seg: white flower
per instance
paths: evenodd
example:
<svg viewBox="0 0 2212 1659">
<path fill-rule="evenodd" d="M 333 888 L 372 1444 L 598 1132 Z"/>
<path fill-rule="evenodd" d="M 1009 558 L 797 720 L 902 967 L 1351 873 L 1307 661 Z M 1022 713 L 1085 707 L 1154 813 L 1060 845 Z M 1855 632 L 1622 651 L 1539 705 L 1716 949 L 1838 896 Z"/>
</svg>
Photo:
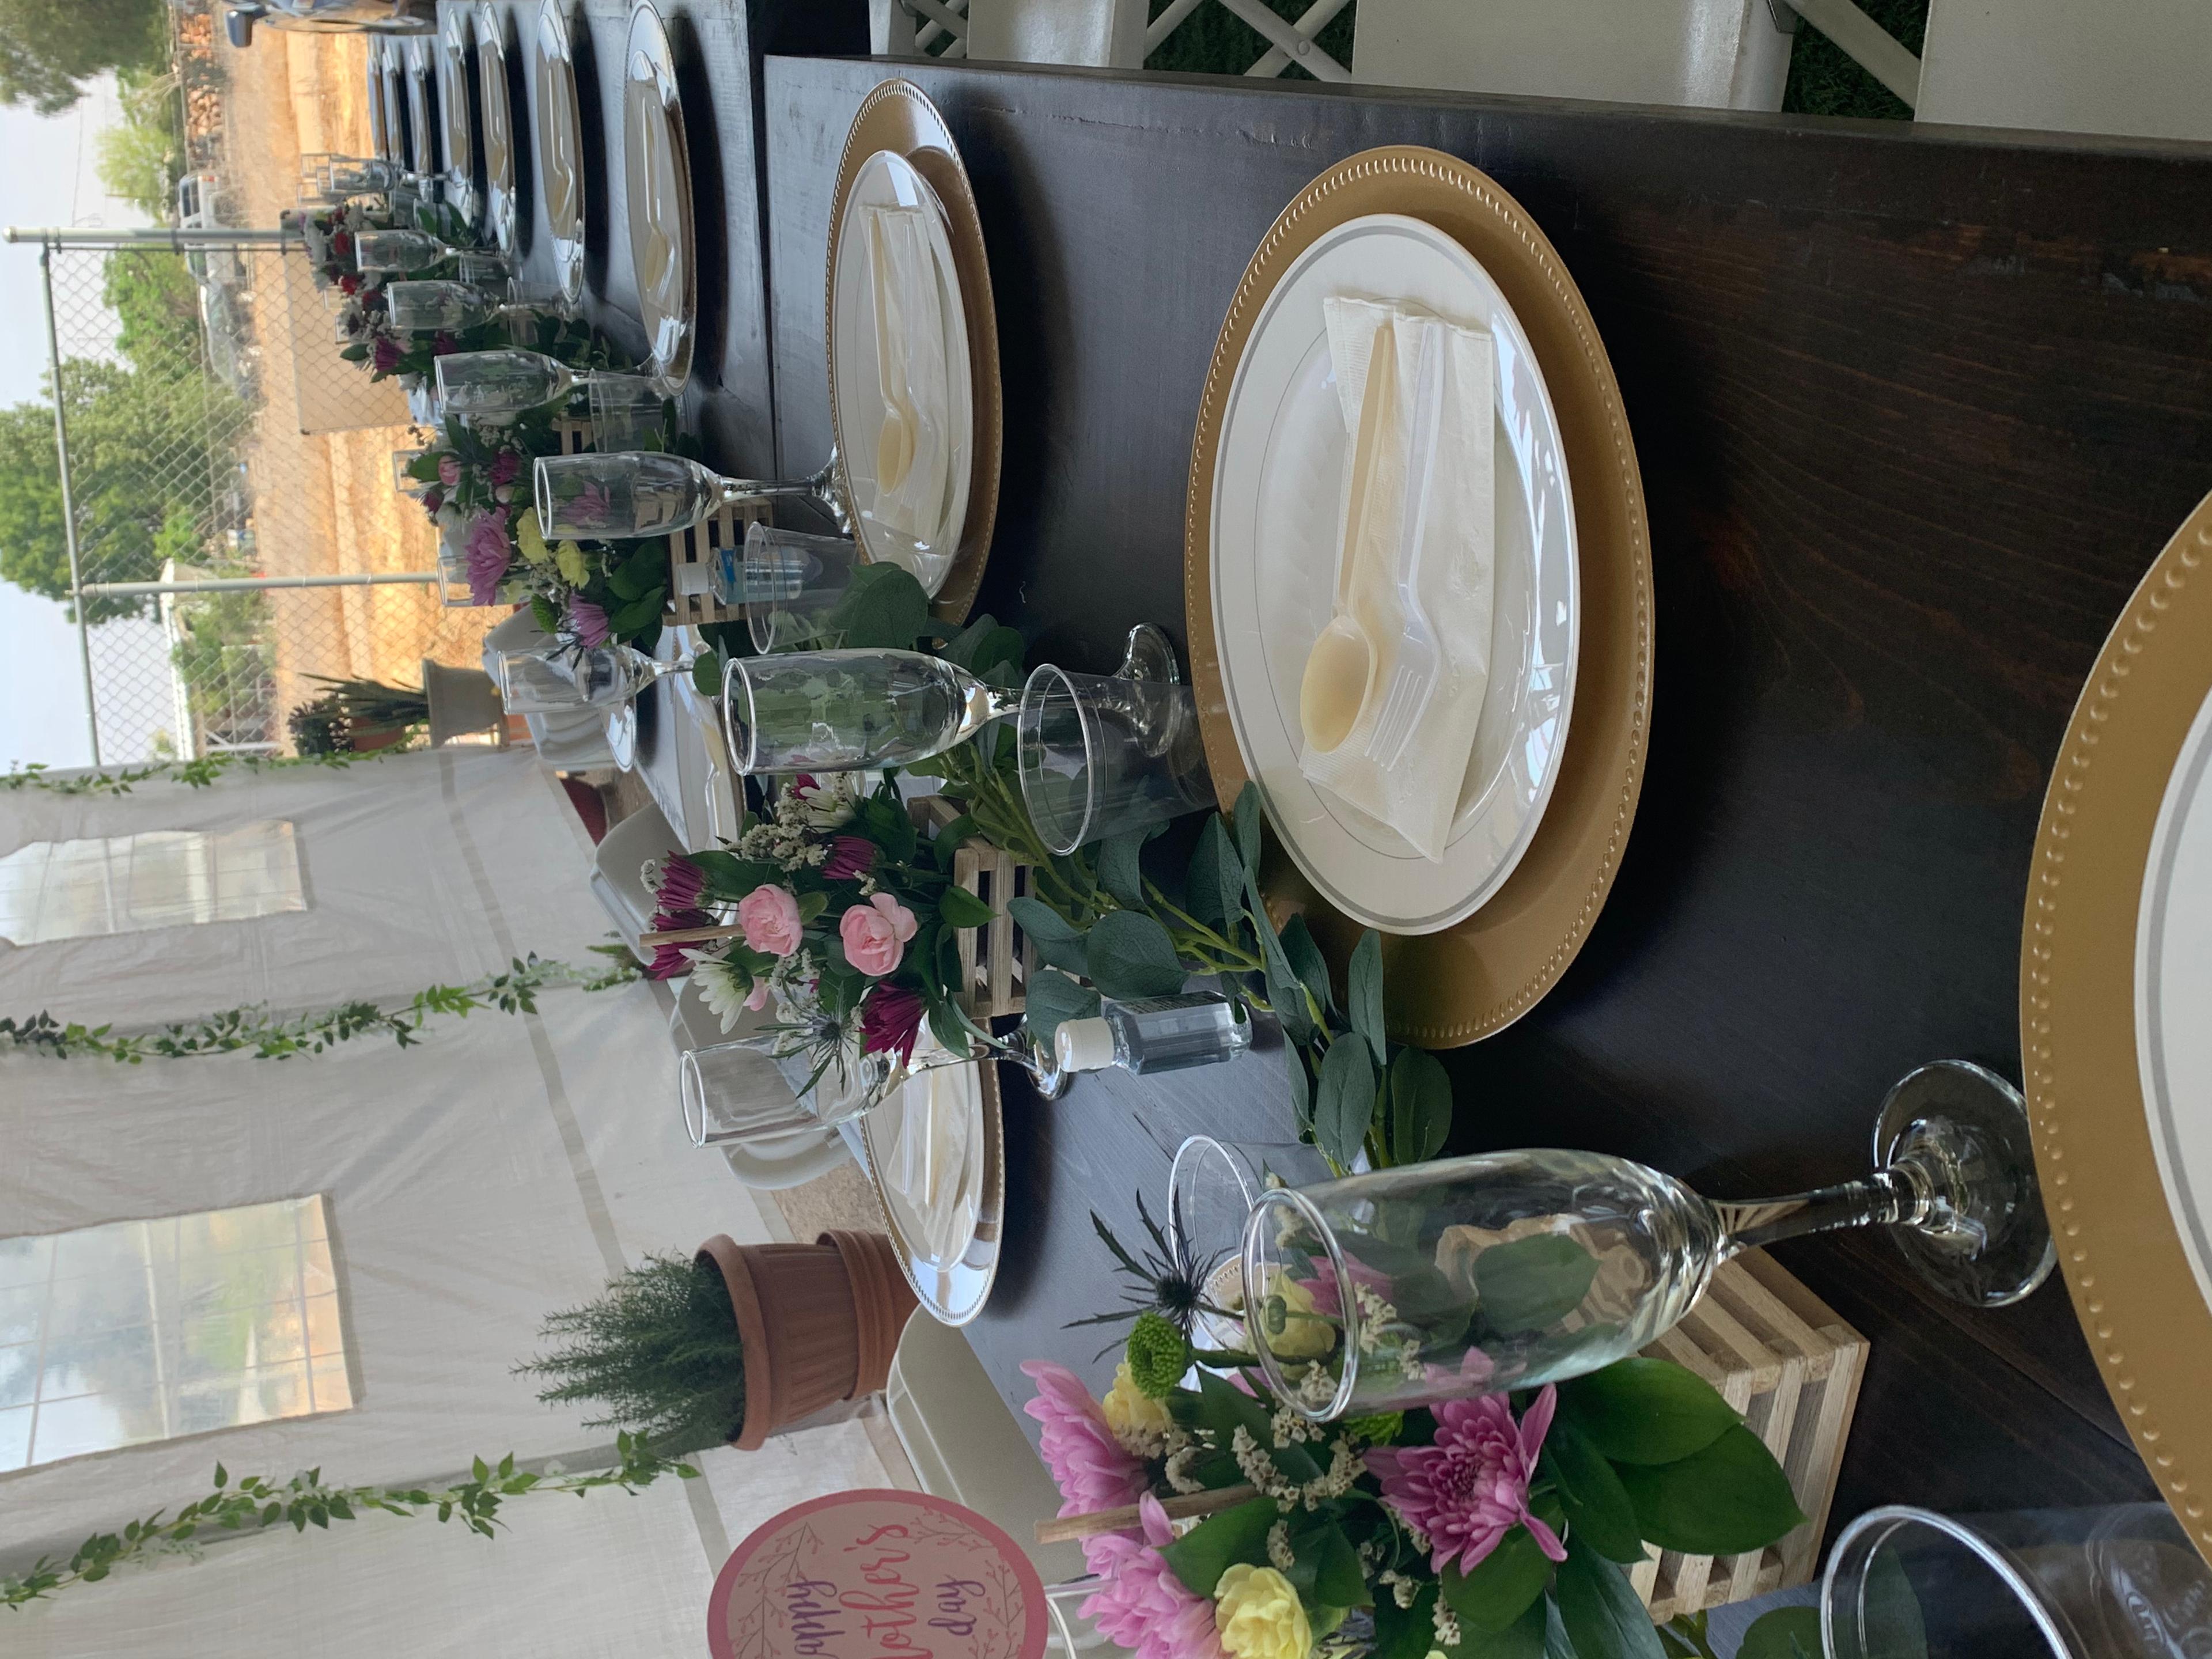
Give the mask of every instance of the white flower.
<svg viewBox="0 0 2212 1659">
<path fill-rule="evenodd" d="M 708 1010 L 718 1018 L 725 1034 L 733 1031 L 744 1011 L 750 988 L 742 982 L 726 959 L 706 951 L 686 950 L 684 954 L 693 964 L 692 978 Z"/>
<path fill-rule="evenodd" d="M 862 789 L 859 774 L 837 773 L 818 781 L 812 788 L 795 785 L 791 793 L 800 820 L 815 829 L 832 829 L 848 823 L 854 817 L 856 801 Z"/>
</svg>

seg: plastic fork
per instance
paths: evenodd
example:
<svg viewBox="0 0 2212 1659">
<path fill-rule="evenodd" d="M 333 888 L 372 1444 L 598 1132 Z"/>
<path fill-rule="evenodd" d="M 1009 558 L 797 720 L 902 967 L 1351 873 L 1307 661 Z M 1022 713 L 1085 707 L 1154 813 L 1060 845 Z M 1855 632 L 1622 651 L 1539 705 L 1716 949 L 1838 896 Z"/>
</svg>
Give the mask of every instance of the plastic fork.
<svg viewBox="0 0 2212 1659">
<path fill-rule="evenodd" d="M 1441 665 L 1437 639 L 1418 591 L 1430 491 L 1437 452 L 1443 393 L 1443 327 L 1433 320 L 1425 325 L 1416 387 L 1397 564 L 1403 629 L 1395 649 L 1392 677 L 1365 751 L 1368 759 L 1386 769 L 1397 764 L 1434 696 Z"/>
</svg>

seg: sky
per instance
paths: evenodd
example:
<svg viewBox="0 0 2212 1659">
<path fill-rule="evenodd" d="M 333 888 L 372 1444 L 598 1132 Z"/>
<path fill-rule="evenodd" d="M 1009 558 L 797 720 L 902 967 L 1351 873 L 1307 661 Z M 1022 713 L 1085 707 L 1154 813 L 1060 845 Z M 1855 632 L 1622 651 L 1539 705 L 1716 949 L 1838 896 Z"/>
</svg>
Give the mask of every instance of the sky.
<svg viewBox="0 0 2212 1659">
<path fill-rule="evenodd" d="M 60 605 L 0 582 L 0 770 L 29 760 L 62 766 L 89 764 L 90 756 L 76 633 Z M 94 134 L 118 119 L 112 79 L 103 76 L 93 92 L 69 112 L 45 118 L 27 110 L 0 106 L 0 226 L 125 226 L 147 222 L 133 206 L 106 196 L 96 176 Z M 35 246 L 0 244 L 0 316 L 10 320 L 0 331 L 0 404 L 43 400 L 47 355 L 43 294 Z"/>
</svg>

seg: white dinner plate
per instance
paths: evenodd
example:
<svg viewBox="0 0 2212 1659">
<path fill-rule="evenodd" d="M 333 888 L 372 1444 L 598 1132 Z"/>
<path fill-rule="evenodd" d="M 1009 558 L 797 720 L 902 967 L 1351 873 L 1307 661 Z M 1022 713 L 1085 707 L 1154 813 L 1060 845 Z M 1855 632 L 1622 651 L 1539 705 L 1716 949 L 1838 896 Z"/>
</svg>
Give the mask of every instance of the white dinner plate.
<svg viewBox="0 0 2212 1659">
<path fill-rule="evenodd" d="M 533 64 L 537 88 L 536 109 L 538 174 L 545 206 L 545 226 L 562 294 L 572 304 L 580 300 L 584 289 L 586 202 L 581 124 L 571 44 L 564 12 L 568 0 L 544 0 L 538 18 Z"/>
<path fill-rule="evenodd" d="M 366 112 L 371 137 L 371 153 L 379 159 L 390 161 L 396 157 L 387 132 L 385 88 L 384 44 L 380 37 L 370 35 L 365 58 Z"/>
<path fill-rule="evenodd" d="M 963 1326 L 981 1311 L 994 1281 L 1003 1236 L 1004 1184 L 1001 1106 L 992 1061 L 984 1060 L 919 1073 L 897 1094 L 858 1120 L 864 1159 L 901 1267 L 925 1310 L 943 1324 Z M 909 1146 L 903 1130 L 930 1114 L 957 1115 L 957 1132 L 939 1141 L 942 1160 L 925 1157 L 926 1134 Z M 914 1050 L 915 1064 L 944 1052 L 926 1030 Z M 942 1212 L 934 1220 L 927 1213 L 927 1194 L 934 1181 Z"/>
<path fill-rule="evenodd" d="M 623 153 L 629 231 L 634 271 L 651 359 L 647 368 L 666 397 L 676 397 L 690 376 L 696 337 L 696 266 L 687 136 L 667 34 L 660 16 L 647 0 L 641 0 L 633 11 L 624 59 Z"/>
<path fill-rule="evenodd" d="M 945 212 L 934 191 L 902 155 L 883 149 L 863 161 L 845 202 L 830 297 L 835 374 L 831 391 L 836 437 L 852 495 L 854 532 L 872 560 L 895 562 L 911 571 L 933 597 L 949 575 L 965 521 L 972 474 L 973 384 L 968 332 Z M 918 540 L 893 531 L 872 514 L 877 495 L 875 459 L 885 410 L 878 367 L 868 236 L 860 210 L 867 206 L 920 208 L 936 276 L 947 371 L 946 441 L 951 447 L 945 500 L 934 532 Z"/>
<path fill-rule="evenodd" d="M 1407 216 L 1378 215 L 1351 221 L 1324 235 L 1285 274 L 1256 321 L 1225 404 L 1212 501 L 1212 599 L 1228 714 L 1243 757 L 1291 858 L 1330 903 L 1363 923 L 1395 934 L 1438 932 L 1472 914 L 1498 890 L 1528 847 L 1556 780 L 1571 712 L 1579 629 L 1577 549 L 1566 462 L 1549 394 L 1518 319 L 1477 260 L 1441 230 Z M 1300 771 L 1299 692 L 1308 653 L 1329 617 L 1338 556 L 1339 497 L 1348 441 L 1334 381 L 1322 301 L 1338 293 L 1425 308 L 1449 321 L 1490 330 L 1495 365 L 1495 579 L 1491 674 L 1460 805 L 1441 865 L 1421 857 L 1393 830 L 1310 783 Z"/>
<path fill-rule="evenodd" d="M 406 36 L 404 46 L 410 171 L 428 178 L 437 172 L 437 138 L 431 122 L 430 61 L 433 42 L 425 35 Z"/>
<path fill-rule="evenodd" d="M 446 202 L 465 223 L 475 224 L 479 205 L 475 181 L 476 163 L 468 57 L 471 27 L 467 13 L 455 10 L 445 13 L 435 54 Z"/>
<path fill-rule="evenodd" d="M 507 14 L 490 0 L 480 0 L 475 21 L 484 170 L 484 228 L 501 254 L 513 255 L 517 245 L 519 210 L 513 112 L 513 93 L 506 51 Z"/>
</svg>

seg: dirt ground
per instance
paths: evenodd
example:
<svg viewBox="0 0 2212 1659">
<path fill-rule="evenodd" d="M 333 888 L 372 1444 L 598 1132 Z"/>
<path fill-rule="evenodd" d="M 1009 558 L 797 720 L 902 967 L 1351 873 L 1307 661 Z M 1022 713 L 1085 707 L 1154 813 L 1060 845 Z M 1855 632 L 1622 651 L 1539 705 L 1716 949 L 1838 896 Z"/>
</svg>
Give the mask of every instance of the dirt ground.
<svg viewBox="0 0 2212 1659">
<path fill-rule="evenodd" d="M 395 387 L 371 386 L 362 370 L 340 360 L 322 300 L 294 272 L 290 293 L 257 295 L 263 350 L 263 407 L 250 465 L 255 475 L 257 542 L 264 571 L 276 574 L 431 570 L 435 565 L 436 539 L 416 505 L 393 489 L 391 453 L 417 443 Z M 216 47 L 227 75 L 225 149 L 244 223 L 269 226 L 295 203 L 301 153 L 369 154 L 365 36 L 262 31 L 247 50 Z M 289 709 L 315 693 L 302 674 L 417 684 L 422 658 L 473 665 L 483 632 L 505 611 L 443 608 L 434 586 L 392 586 L 273 592 L 279 706 Z M 351 430 L 303 434 L 302 424 L 330 424 L 332 410 L 386 422 Z"/>
</svg>

